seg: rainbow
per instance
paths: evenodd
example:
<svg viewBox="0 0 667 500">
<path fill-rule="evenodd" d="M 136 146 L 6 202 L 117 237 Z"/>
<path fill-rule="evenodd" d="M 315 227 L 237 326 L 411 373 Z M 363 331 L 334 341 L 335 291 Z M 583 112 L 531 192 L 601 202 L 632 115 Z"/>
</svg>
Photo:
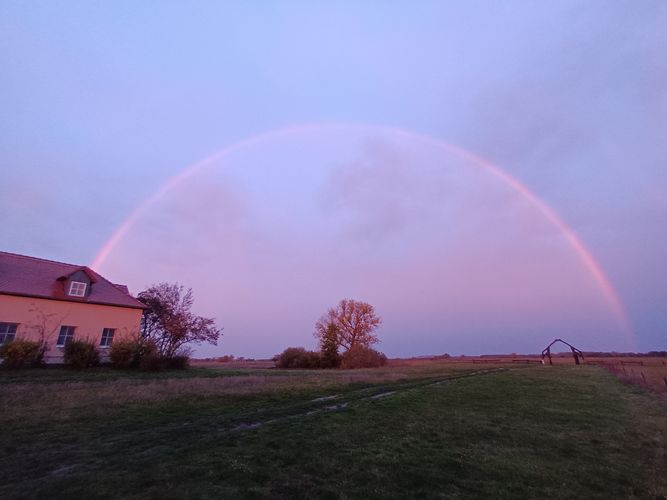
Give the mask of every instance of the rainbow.
<svg viewBox="0 0 667 500">
<path fill-rule="evenodd" d="M 154 193 L 143 201 L 120 225 L 102 247 L 90 265 L 94 269 L 99 269 L 117 244 L 120 242 L 147 208 L 185 180 L 211 164 L 236 151 L 256 145 L 266 140 L 279 138 L 308 131 L 337 128 L 382 133 L 417 141 L 456 155 L 480 167 L 501 181 L 524 199 L 552 224 L 556 227 L 575 252 L 596 283 L 614 313 L 615 317 L 626 333 L 632 334 L 631 325 L 617 293 L 600 265 L 575 231 L 551 208 L 527 187 L 500 167 L 488 160 L 459 147 L 435 138 L 419 134 L 395 127 L 352 123 L 311 123 L 283 128 L 259 134 L 228 146 L 189 166 L 178 174 L 171 178 Z"/>
</svg>

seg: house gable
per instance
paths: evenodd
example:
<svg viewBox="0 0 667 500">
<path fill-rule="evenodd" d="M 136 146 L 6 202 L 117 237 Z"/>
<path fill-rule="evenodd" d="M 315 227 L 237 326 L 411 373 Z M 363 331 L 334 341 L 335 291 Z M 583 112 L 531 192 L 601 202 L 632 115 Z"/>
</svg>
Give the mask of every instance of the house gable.
<svg viewBox="0 0 667 500">
<path fill-rule="evenodd" d="M 92 342 L 103 350 L 109 348 L 114 340 L 132 338 L 139 334 L 141 317 L 145 306 L 130 294 L 126 286 L 113 284 L 88 267 L 57 262 L 4 252 L 0 252 L 0 343 L 8 342 L 18 338 L 42 342 L 47 346 L 45 357 L 47 362 L 61 362 L 64 345 L 70 339 L 80 339 Z"/>
<path fill-rule="evenodd" d="M 0 252 L 0 294 L 30 297 L 124 307 L 144 309 L 144 305 L 128 293 L 126 288 L 116 286 L 88 267 L 64 263 L 4 252 Z"/>
</svg>

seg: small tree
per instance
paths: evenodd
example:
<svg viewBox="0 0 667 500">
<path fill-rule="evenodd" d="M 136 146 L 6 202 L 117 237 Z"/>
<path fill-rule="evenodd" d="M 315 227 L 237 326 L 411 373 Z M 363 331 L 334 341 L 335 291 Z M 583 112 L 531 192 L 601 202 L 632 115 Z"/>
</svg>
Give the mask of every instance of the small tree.
<svg viewBox="0 0 667 500">
<path fill-rule="evenodd" d="M 166 358 L 171 358 L 188 353 L 185 345 L 189 343 L 201 343 L 205 342 L 216 345 L 223 329 L 218 329 L 215 325 L 214 319 L 197 316 L 190 311 L 194 301 L 192 289 L 185 290 L 183 286 L 177 284 L 159 283 L 138 294 L 138 299 L 147 306 L 142 319 L 142 333 L 144 337 L 150 339 L 154 342 L 159 354 Z"/>
<path fill-rule="evenodd" d="M 380 341 L 375 332 L 381 323 L 381 318 L 376 315 L 373 306 L 367 303 L 350 299 L 342 299 L 336 307 L 330 309 L 316 322 L 314 336 L 319 340 L 321 348 L 325 342 L 332 342 L 333 336 L 330 324 L 336 329 L 336 346 L 346 351 L 358 345 L 368 347 Z"/>
<path fill-rule="evenodd" d="M 338 351 L 339 347 L 339 332 L 337 327 L 334 323 L 329 323 L 326 328 L 324 335 L 320 340 L 321 362 L 322 368 L 335 368 L 340 367 L 341 357 Z"/>
</svg>

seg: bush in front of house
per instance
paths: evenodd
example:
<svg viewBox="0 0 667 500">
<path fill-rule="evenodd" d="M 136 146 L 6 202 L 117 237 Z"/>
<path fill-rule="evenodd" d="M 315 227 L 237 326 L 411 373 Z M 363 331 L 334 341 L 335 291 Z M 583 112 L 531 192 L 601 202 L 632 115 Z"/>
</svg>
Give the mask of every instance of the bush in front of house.
<svg viewBox="0 0 667 500">
<path fill-rule="evenodd" d="M 165 369 L 185 369 L 189 368 L 189 363 L 190 359 L 188 355 L 176 355 L 169 358 L 164 358 Z"/>
<path fill-rule="evenodd" d="M 109 359 L 113 367 L 121 369 L 128 369 L 139 368 L 145 358 L 151 357 L 155 356 L 157 350 L 153 342 L 148 341 L 144 339 L 130 339 L 117 341 L 112 344 L 109 350 Z"/>
<path fill-rule="evenodd" d="M 343 355 L 340 367 L 344 369 L 373 368 L 383 366 L 387 363 L 387 357 L 382 353 L 369 347 L 362 345 L 356 345 L 351 348 Z"/>
<path fill-rule="evenodd" d="M 176 355 L 168 357 L 155 353 L 142 358 L 139 368 L 144 371 L 157 371 L 166 370 L 187 369 L 189 366 L 189 356 L 185 355 Z"/>
<path fill-rule="evenodd" d="M 110 349 L 109 356 L 110 361 L 113 367 L 121 369 L 139 369 L 145 371 L 157 371 L 173 369 L 185 369 L 189 367 L 189 355 L 185 350 L 169 357 L 160 354 L 155 344 L 151 339 L 139 338 L 139 339 L 123 340 L 113 343 Z"/>
<path fill-rule="evenodd" d="M 91 342 L 84 340 L 72 340 L 65 344 L 63 355 L 63 363 L 68 367 L 79 370 L 98 366 L 100 362 L 100 355 L 95 345 Z"/>
<path fill-rule="evenodd" d="M 42 342 L 19 339 L 16 339 L 0 346 L 0 358 L 2 358 L 2 366 L 13 369 L 27 367 L 36 367 L 42 365 L 45 352 L 45 346 Z"/>
<path fill-rule="evenodd" d="M 137 346 L 135 341 L 130 340 L 114 341 L 109 349 L 109 361 L 113 367 L 121 369 L 129 369 L 138 366 L 137 353 Z"/>
<path fill-rule="evenodd" d="M 309 351 L 302 347 L 289 347 L 273 359 L 275 359 L 276 367 L 288 369 L 309 369 L 320 368 L 321 364 L 321 356 L 319 352 Z"/>
</svg>

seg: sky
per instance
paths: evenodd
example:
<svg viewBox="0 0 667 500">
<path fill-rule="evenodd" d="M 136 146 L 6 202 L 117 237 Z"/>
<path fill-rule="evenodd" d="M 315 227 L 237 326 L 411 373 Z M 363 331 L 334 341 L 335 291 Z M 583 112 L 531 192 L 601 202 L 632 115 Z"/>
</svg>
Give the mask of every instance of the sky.
<svg viewBox="0 0 667 500">
<path fill-rule="evenodd" d="M 328 5 L 305 2 L 0 2 L 0 221 L 4 234 L 1 250 L 93 266 L 114 282 L 127 283 L 134 294 L 158 281 L 176 281 L 194 289 L 196 313 L 216 319 L 224 334 L 218 347 L 199 348 L 198 355 L 269 356 L 292 344 L 315 348 L 312 332 L 316 319 L 343 297 L 372 302 L 383 319 L 378 348 L 393 356 L 451 353 L 537 352 L 558 336 L 585 350 L 654 350 L 667 348 L 667 172 L 665 143 L 667 124 L 667 3 L 661 0 L 563 2 L 338 2 Z"/>
</svg>

